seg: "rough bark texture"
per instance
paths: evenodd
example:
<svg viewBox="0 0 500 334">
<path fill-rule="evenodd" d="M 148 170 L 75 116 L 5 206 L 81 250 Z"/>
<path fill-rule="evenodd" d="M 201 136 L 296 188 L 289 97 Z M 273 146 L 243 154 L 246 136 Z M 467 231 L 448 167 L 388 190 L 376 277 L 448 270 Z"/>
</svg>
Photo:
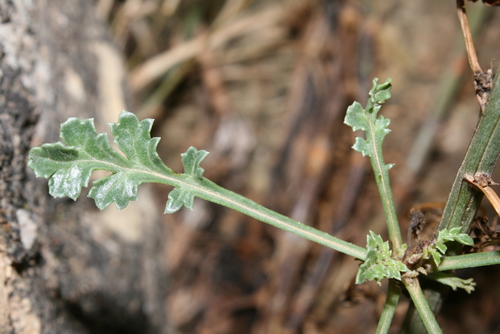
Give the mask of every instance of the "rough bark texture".
<svg viewBox="0 0 500 334">
<path fill-rule="evenodd" d="M 69 117 L 89 118 L 94 116 L 98 131 L 106 131 L 106 123 L 116 121 L 118 114 L 125 105 L 122 64 L 119 55 L 113 48 L 100 22 L 94 19 L 91 2 L 59 0 L 16 1 L 0 0 L 0 241 L 0 333 L 153 333 L 165 331 L 164 308 L 165 283 L 161 226 L 148 188 L 141 189 L 140 200 L 120 213 L 113 207 L 99 213 L 87 198 L 76 202 L 65 199 L 53 200 L 47 193 L 46 180 L 35 179 L 33 172 L 25 166 L 30 147 L 58 140 L 59 125 Z"/>
</svg>

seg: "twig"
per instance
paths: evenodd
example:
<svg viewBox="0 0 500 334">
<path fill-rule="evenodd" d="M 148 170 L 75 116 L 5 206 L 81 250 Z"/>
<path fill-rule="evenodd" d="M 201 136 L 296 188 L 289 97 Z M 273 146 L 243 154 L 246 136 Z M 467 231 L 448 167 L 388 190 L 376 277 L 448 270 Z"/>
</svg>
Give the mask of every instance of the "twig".
<svg viewBox="0 0 500 334">
<path fill-rule="evenodd" d="M 493 182 L 490 175 L 485 173 L 477 173 L 473 175 L 475 176 L 467 175 L 465 176 L 465 180 L 476 187 L 483 192 L 492 205 L 499 216 L 500 216 L 500 199 L 493 189 L 488 186 L 491 185 L 498 185 L 498 183 Z"/>
<path fill-rule="evenodd" d="M 491 68 L 485 72 L 482 70 L 478 60 L 476 51 L 474 45 L 465 7 L 464 0 L 457 0 L 457 12 L 464 37 L 465 44 L 470 66 L 474 76 L 476 95 L 481 108 L 481 112 L 484 113 L 485 108 L 488 101 L 493 82 L 493 74 Z"/>
<path fill-rule="evenodd" d="M 480 66 L 477 56 L 472 37 L 466 12 L 465 5 L 463 0 L 457 0 L 457 12 L 458 16 L 461 26 L 464 37 L 466 50 L 468 55 L 469 62 L 471 69 L 474 74 L 483 72 Z"/>
</svg>

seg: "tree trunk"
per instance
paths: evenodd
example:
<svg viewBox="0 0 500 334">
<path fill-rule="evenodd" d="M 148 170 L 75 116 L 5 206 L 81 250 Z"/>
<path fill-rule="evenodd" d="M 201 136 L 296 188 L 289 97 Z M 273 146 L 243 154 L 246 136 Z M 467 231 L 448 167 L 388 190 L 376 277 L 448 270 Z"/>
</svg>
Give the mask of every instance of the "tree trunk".
<svg viewBox="0 0 500 334">
<path fill-rule="evenodd" d="M 46 179 L 36 179 L 26 164 L 30 147 L 58 140 L 59 125 L 69 117 L 94 118 L 98 132 L 107 131 L 106 123 L 116 121 L 119 113 L 126 105 L 123 67 L 119 54 L 113 47 L 102 24 L 95 19 L 91 2 L 59 0 L 16 1 L 0 0 L 0 216 L 0 333 L 156 333 L 166 331 L 163 300 L 166 294 L 165 268 L 160 220 L 150 188 L 143 187 L 139 193 L 140 200 L 119 213 L 114 207 L 99 212 L 90 200 L 82 196 L 82 200 L 54 199 L 48 195 Z"/>
</svg>

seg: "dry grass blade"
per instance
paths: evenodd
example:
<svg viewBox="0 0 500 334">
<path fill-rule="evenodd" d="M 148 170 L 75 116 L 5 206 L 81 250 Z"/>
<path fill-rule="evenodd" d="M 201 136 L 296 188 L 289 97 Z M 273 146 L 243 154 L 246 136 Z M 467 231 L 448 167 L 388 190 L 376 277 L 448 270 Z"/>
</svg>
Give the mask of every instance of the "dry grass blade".
<svg viewBox="0 0 500 334">
<path fill-rule="evenodd" d="M 212 32 L 207 32 L 192 40 L 181 44 L 165 52 L 155 56 L 144 63 L 132 71 L 130 75 L 130 83 L 133 89 L 138 91 L 144 88 L 149 84 L 160 77 L 167 71 L 174 66 L 182 62 L 195 57 L 207 47 L 214 49 L 222 46 L 233 39 L 256 30 L 260 31 L 264 31 L 281 19 L 285 13 L 281 7 L 277 6 L 265 9 L 260 12 L 240 18 Z M 254 22 L 261 22 L 257 26 Z"/>
<path fill-rule="evenodd" d="M 493 182 L 490 175 L 480 173 L 476 173 L 474 176 L 466 175 L 466 181 L 473 185 L 478 189 L 483 192 L 492 205 L 499 216 L 500 216 L 500 199 L 493 189 L 489 185 L 498 185 L 498 183 Z"/>
<path fill-rule="evenodd" d="M 461 26 L 464 37 L 466 48 L 471 69 L 474 74 L 483 72 L 479 63 L 476 52 L 470 29 L 465 7 L 464 0 L 457 0 L 457 12 L 458 16 Z"/>
</svg>

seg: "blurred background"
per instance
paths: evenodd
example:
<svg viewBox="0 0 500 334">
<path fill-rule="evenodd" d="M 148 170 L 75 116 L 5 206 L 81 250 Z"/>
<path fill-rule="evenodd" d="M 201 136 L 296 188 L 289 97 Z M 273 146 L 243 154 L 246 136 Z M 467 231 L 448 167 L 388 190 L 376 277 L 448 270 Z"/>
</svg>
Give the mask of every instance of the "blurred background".
<svg viewBox="0 0 500 334">
<path fill-rule="evenodd" d="M 476 124 L 479 110 L 453 1 L 243 0 L 95 0 L 96 15 L 109 25 L 110 36 L 121 51 L 126 65 L 132 112 L 143 118 L 155 118 L 153 135 L 162 138 L 158 151 L 167 165 L 182 173 L 180 155 L 191 145 L 211 152 L 204 162 L 205 176 L 225 187 L 292 218 L 364 247 L 368 230 L 385 234 L 385 221 L 368 159 L 351 150 L 355 134 L 343 122 L 346 108 L 355 100 L 365 103 L 374 77 L 393 80 L 393 97 L 382 109 L 382 115 L 391 119 L 391 133 L 385 138 L 385 162 L 396 164 L 390 173 L 402 231 L 406 237 L 409 209 L 417 206 L 429 211 L 428 226 L 436 223 Z M 385 298 L 385 287 L 374 284 L 353 285 L 359 262 L 224 208 L 197 200 L 193 210 L 164 216 L 165 261 L 169 274 L 164 279 L 167 296 L 165 313 L 171 333 L 373 333 Z M 477 279 L 478 289 L 471 296 L 459 291 L 451 294 L 438 320 L 446 333 L 499 333 L 500 323 L 497 315 L 500 293 L 498 285 L 499 268 L 489 267 L 459 274 Z M 500 54 L 500 11 L 479 4 L 467 4 L 482 68 L 497 67 Z M 170 188 L 157 186 L 154 193 L 158 210 L 163 210 Z M 397 329 L 409 304 L 406 298 L 401 299 L 393 327 Z M 483 213 L 497 222 L 487 202 Z"/>
</svg>

